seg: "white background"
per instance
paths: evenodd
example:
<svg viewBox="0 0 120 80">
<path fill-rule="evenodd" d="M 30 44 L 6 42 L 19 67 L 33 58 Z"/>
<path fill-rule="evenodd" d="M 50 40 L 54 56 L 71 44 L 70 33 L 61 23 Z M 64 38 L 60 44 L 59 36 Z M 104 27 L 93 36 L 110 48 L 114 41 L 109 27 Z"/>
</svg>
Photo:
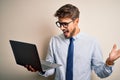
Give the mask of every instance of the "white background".
<svg viewBox="0 0 120 80">
<path fill-rule="evenodd" d="M 24 67 L 17 65 L 16 65 L 13 53 L 10 46 L 9 41 L 10 39 L 22 41 L 36 44 L 39 52 L 40 57 L 43 59 L 45 58 L 49 41 L 51 36 L 61 33 L 61 31 L 56 27 L 55 23 L 57 20 L 54 16 L 55 11 L 63 5 L 67 3 L 70 3 L 76 5 L 80 10 L 80 21 L 79 26 L 81 30 L 81 32 L 84 32 L 96 38 L 100 44 L 101 48 L 103 52 L 103 60 L 105 61 L 109 54 L 110 50 L 111 50 L 114 43 L 118 44 L 118 48 L 120 48 L 120 0 L 73 0 L 75 1 L 69 0 L 0 0 L 0 80 L 52 80 L 54 76 L 47 78 L 42 77 L 37 74 L 38 73 L 34 73 L 27 71 Z M 120 78 L 120 74 L 119 76 L 120 70 L 120 59 L 116 61 L 114 66 L 114 70 L 111 76 L 107 78 L 103 79 L 104 80 L 119 80 Z M 99 79 L 93 71 L 92 73 L 92 80 L 101 80 L 100 77 Z"/>
</svg>

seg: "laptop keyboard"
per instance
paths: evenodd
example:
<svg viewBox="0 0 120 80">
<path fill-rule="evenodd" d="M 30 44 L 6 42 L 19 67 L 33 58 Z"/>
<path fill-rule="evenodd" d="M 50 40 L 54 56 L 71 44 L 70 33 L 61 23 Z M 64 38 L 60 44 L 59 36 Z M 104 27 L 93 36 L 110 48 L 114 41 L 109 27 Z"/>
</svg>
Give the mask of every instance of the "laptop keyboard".
<svg viewBox="0 0 120 80">
<path fill-rule="evenodd" d="M 48 61 L 41 60 L 42 68 L 44 71 L 51 69 L 56 68 L 62 65 L 52 63 Z"/>
<path fill-rule="evenodd" d="M 42 69 L 45 70 L 51 69 L 52 67 L 42 64 Z"/>
</svg>

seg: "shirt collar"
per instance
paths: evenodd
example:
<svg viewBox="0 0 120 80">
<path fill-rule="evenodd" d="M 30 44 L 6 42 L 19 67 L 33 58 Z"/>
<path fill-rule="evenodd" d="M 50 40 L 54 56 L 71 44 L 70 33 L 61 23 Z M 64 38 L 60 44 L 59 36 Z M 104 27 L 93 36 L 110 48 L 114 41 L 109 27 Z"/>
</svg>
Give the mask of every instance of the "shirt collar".
<svg viewBox="0 0 120 80">
<path fill-rule="evenodd" d="M 80 38 L 81 32 L 80 32 L 75 36 L 72 37 L 75 39 L 75 40 Z"/>
</svg>

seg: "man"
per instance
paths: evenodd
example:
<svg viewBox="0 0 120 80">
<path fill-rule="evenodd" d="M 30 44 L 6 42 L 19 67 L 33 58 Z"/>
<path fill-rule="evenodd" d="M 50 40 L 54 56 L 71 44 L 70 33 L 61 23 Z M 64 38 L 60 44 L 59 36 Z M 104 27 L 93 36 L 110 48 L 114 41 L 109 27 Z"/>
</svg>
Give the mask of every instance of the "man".
<svg viewBox="0 0 120 80">
<path fill-rule="evenodd" d="M 61 67 L 47 71 L 42 75 L 47 76 L 54 74 L 52 73 L 55 73 L 55 80 L 91 80 L 91 71 L 94 70 L 97 75 L 101 78 L 104 78 L 109 76 L 112 72 L 112 66 L 114 65 L 114 61 L 118 59 L 120 56 L 120 49 L 118 50 L 116 50 L 116 45 L 114 45 L 105 63 L 102 60 L 102 54 L 99 46 L 96 40 L 80 32 L 80 30 L 78 26 L 79 20 L 79 12 L 78 8 L 73 5 L 69 4 L 66 4 L 56 11 L 55 16 L 56 18 L 57 16 L 58 20 L 56 23 L 59 28 L 63 31 L 63 34 L 58 35 L 51 38 L 48 51 L 48 56 L 47 54 L 46 60 L 49 61 L 63 65 Z M 30 65 L 28 66 L 27 64 L 26 68 L 31 71 L 34 72 L 38 71 L 34 69 Z"/>
</svg>

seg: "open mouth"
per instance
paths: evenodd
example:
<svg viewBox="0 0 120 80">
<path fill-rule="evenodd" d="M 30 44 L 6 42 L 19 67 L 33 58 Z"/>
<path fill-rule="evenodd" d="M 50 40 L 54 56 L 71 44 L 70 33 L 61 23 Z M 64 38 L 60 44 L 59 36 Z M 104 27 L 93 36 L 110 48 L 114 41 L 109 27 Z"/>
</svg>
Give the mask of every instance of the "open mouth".
<svg viewBox="0 0 120 80">
<path fill-rule="evenodd" d="M 63 35 L 68 36 L 69 31 L 67 30 L 62 32 L 65 34 Z"/>
</svg>

